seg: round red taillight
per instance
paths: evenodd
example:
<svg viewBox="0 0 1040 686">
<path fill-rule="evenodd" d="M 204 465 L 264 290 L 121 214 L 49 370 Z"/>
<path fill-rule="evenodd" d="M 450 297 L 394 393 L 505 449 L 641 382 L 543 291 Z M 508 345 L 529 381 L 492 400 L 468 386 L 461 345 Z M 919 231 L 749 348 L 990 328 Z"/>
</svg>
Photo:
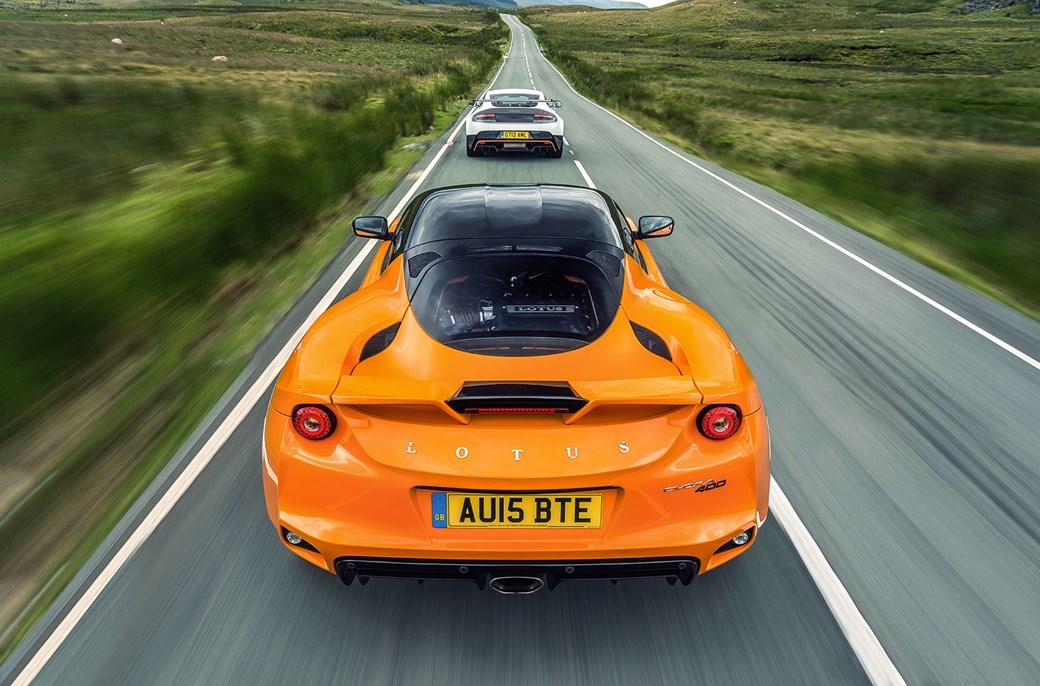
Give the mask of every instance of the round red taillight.
<svg viewBox="0 0 1040 686">
<path fill-rule="evenodd" d="M 329 436 L 335 428 L 335 420 L 333 414 L 323 406 L 298 406 L 294 411 L 292 418 L 293 424 L 298 433 L 305 438 L 312 440 L 320 440 Z"/>
<path fill-rule="evenodd" d="M 738 411 L 730 406 L 719 405 L 706 408 L 700 415 L 698 421 L 698 426 L 702 434 L 709 439 L 718 440 L 724 439 L 733 435 L 739 427 L 741 422 L 741 417 Z"/>
</svg>

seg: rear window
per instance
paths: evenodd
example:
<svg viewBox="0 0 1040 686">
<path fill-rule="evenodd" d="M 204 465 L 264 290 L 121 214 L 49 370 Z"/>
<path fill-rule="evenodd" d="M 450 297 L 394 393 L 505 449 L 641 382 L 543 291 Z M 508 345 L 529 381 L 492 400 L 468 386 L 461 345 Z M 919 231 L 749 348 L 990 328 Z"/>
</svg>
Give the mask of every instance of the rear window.
<svg viewBox="0 0 1040 686">
<path fill-rule="evenodd" d="M 535 107 L 540 99 L 538 95 L 517 93 L 504 93 L 502 94 L 497 94 L 491 97 L 492 105 L 496 107 Z"/>
<path fill-rule="evenodd" d="M 528 255 L 466 256 L 446 259 L 430 266 L 417 285 L 411 299 L 413 311 L 422 328 L 437 341 L 458 349 L 480 354 L 511 356 L 541 355 L 577 349 L 598 338 L 613 321 L 619 306 L 620 294 L 598 265 L 588 260 L 564 255 Z"/>
</svg>

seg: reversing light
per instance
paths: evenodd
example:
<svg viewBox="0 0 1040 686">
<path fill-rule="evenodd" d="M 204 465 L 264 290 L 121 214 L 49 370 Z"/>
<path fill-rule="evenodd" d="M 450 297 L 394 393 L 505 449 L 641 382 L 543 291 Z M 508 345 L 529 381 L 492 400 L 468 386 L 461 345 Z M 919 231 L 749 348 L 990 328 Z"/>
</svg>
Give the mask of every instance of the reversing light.
<svg viewBox="0 0 1040 686">
<path fill-rule="evenodd" d="M 698 419 L 698 427 L 703 436 L 713 440 L 720 440 L 725 439 L 733 435 L 739 427 L 741 422 L 741 417 L 739 413 L 734 407 L 726 405 L 714 405 L 709 407 L 702 411 Z"/>
<path fill-rule="evenodd" d="M 313 405 L 298 406 L 293 413 L 292 419 L 294 427 L 302 437 L 312 440 L 320 440 L 329 436 L 335 428 L 335 420 L 333 414 L 325 407 Z"/>
<path fill-rule="evenodd" d="M 753 527 L 738 534 L 727 541 L 715 551 L 715 555 L 721 553 L 744 547 L 749 544 L 754 533 L 754 529 Z"/>
<path fill-rule="evenodd" d="M 286 542 L 294 547 L 309 551 L 316 553 L 319 552 L 313 545 L 296 533 L 289 530 L 284 527 L 281 527 L 282 534 Z"/>
</svg>

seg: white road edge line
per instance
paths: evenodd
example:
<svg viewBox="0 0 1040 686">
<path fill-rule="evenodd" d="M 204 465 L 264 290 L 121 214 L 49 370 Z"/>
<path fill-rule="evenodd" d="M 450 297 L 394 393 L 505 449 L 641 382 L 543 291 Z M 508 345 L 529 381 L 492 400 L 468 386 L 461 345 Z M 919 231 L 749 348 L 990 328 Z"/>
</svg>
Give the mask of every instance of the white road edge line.
<svg viewBox="0 0 1040 686">
<path fill-rule="evenodd" d="M 771 512 L 790 540 L 871 683 L 878 686 L 907 686 L 905 681 L 853 600 L 775 479 L 771 477 L 769 507 Z M 595 189 L 595 185 L 580 162 L 574 159 L 575 164 L 589 187 Z"/>
<path fill-rule="evenodd" d="M 907 686 L 905 681 L 855 603 L 777 482 L 772 477 L 769 503 L 770 511 L 790 540 L 864 670 L 871 684 L 879 686 Z"/>
<path fill-rule="evenodd" d="M 597 187 L 579 160 L 574 160 L 574 163 L 589 188 L 596 189 Z"/>
<path fill-rule="evenodd" d="M 607 113 L 662 149 L 720 182 L 846 256 L 940 312 L 981 336 L 1035 369 L 1040 370 L 1040 361 L 1032 357 L 904 282 L 776 208 L 711 171 L 661 142 L 618 115 L 579 93 L 554 65 L 542 55 L 543 60 L 556 72 L 572 91 L 579 97 Z"/>
<path fill-rule="evenodd" d="M 375 247 L 375 242 L 367 241 L 340 276 L 313 309 L 276 356 L 247 391 L 186 467 L 120 548 L 12 682 L 12 686 L 28 686 L 37 676 L 122 567 L 151 535 L 261 398 L 280 372 L 294 349 L 315 320 L 332 304 L 338 294 L 361 267 Z M 465 113 L 429 164 L 415 181 L 390 214 L 391 219 L 398 216 L 443 156 L 467 120 Z M 493 86 L 505 64 L 504 58 L 489 87 Z"/>
</svg>

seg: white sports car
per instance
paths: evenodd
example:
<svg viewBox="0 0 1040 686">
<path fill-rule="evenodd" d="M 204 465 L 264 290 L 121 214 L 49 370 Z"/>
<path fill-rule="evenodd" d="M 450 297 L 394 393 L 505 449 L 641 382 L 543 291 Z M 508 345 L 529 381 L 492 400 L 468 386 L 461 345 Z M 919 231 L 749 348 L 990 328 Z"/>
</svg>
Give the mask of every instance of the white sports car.
<svg viewBox="0 0 1040 686">
<path fill-rule="evenodd" d="M 543 151 L 547 157 L 560 158 L 563 153 L 564 122 L 555 111 L 563 105 L 559 100 L 547 99 L 541 91 L 522 89 L 502 89 L 486 91 L 484 97 L 470 102 L 473 110 L 466 122 L 467 155 L 472 157 L 483 156 L 486 152 L 519 151 Z"/>
</svg>

